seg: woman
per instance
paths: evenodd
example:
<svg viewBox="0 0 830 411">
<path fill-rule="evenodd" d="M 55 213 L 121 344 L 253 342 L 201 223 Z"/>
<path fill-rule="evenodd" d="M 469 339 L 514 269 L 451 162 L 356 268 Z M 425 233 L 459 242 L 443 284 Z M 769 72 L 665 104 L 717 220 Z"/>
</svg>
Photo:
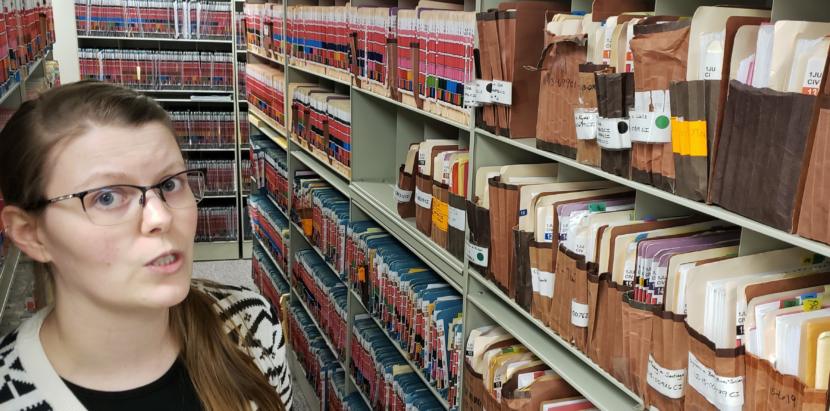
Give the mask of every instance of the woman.
<svg viewBox="0 0 830 411">
<path fill-rule="evenodd" d="M 275 310 L 260 295 L 240 288 L 191 280 L 193 249 L 197 220 L 197 204 L 203 192 L 204 178 L 200 170 L 186 170 L 167 112 L 151 99 L 128 89 L 97 82 L 80 82 L 61 87 L 23 104 L 0 133 L 0 189 L 7 204 L 0 215 L 13 242 L 33 260 L 46 266 L 53 301 L 0 342 L 0 410 L 278 410 L 291 408 L 292 394 L 283 336 Z"/>
</svg>

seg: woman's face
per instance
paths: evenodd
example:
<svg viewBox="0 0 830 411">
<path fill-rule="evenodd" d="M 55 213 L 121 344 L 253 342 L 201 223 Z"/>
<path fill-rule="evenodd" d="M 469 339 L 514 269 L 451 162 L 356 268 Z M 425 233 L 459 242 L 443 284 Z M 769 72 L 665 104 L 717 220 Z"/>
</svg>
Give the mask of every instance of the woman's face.
<svg viewBox="0 0 830 411">
<path fill-rule="evenodd" d="M 75 198 L 55 203 L 46 208 L 38 225 L 39 235 L 54 267 L 58 292 L 65 296 L 84 296 L 99 305 L 117 309 L 164 308 L 176 305 L 187 296 L 191 276 L 193 247 L 197 221 L 197 207 L 174 209 L 163 203 L 155 190 L 149 190 L 143 208 L 138 208 L 134 217 L 119 225 L 103 226 L 93 224 L 85 213 L 81 203 Z M 93 126 L 81 136 L 64 140 L 51 153 L 45 195 L 50 198 L 115 184 L 152 186 L 172 175 L 185 170 L 185 164 L 174 138 L 169 130 L 160 123 L 152 123 L 139 127 Z"/>
</svg>

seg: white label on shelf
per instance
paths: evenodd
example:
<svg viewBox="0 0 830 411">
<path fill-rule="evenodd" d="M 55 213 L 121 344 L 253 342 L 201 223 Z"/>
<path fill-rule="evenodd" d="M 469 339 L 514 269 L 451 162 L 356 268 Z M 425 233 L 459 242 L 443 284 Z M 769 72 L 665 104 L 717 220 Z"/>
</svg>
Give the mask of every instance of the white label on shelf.
<svg viewBox="0 0 830 411">
<path fill-rule="evenodd" d="M 473 263 L 477 265 L 486 267 L 488 263 L 489 249 L 475 245 L 471 243 L 467 242 L 466 253 L 467 259 Z"/>
<path fill-rule="evenodd" d="M 531 272 L 532 288 L 533 293 L 539 293 L 540 291 L 539 285 L 538 269 L 536 268 L 531 268 Z"/>
<path fill-rule="evenodd" d="M 549 298 L 553 298 L 555 281 L 555 273 L 538 270 L 539 292 L 541 295 Z"/>
<path fill-rule="evenodd" d="M 574 298 L 571 305 L 571 324 L 577 327 L 584 328 L 588 328 L 589 310 L 589 306 L 586 304 L 578 303 Z"/>
<path fill-rule="evenodd" d="M 466 212 L 465 210 L 452 207 L 449 207 L 449 225 L 454 228 L 458 230 L 464 231 L 466 222 Z"/>
<path fill-rule="evenodd" d="M 471 82 L 465 84 L 464 88 L 463 101 L 463 106 L 468 108 L 471 107 L 476 107 L 480 105 L 478 101 L 478 86 L 477 82 Z"/>
<path fill-rule="evenodd" d="M 413 192 L 411 191 L 404 190 L 396 186 L 394 192 L 395 198 L 397 202 L 402 203 L 408 203 L 412 198 L 412 196 Z"/>
<path fill-rule="evenodd" d="M 703 364 L 689 351 L 688 374 L 688 381 L 690 386 L 703 396 L 711 403 L 721 410 L 740 410 L 744 402 L 744 398 L 743 377 L 725 377 L 717 375 L 714 371 Z"/>
<path fill-rule="evenodd" d="M 507 105 L 512 105 L 512 83 L 498 80 L 493 80 L 490 90 L 490 95 L 493 102 L 498 104 Z"/>
<path fill-rule="evenodd" d="M 684 395 L 684 387 L 685 383 L 686 369 L 668 369 L 661 366 L 655 361 L 652 355 L 649 355 L 647 374 L 647 384 L 663 395 L 669 398 L 676 399 L 681 399 Z"/>
<path fill-rule="evenodd" d="M 418 206 L 427 209 L 431 209 L 432 195 L 428 193 L 422 191 L 416 187 L 415 201 Z"/>
<path fill-rule="evenodd" d="M 575 126 L 576 130 L 576 136 L 578 140 L 592 140 L 596 139 L 597 133 L 598 114 L 597 109 L 575 108 L 574 111 Z"/>
</svg>

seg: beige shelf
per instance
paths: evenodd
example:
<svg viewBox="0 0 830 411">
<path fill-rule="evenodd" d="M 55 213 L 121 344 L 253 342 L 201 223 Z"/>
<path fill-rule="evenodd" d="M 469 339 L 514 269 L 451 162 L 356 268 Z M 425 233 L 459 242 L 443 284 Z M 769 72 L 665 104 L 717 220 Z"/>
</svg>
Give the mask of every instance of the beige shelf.
<svg viewBox="0 0 830 411">
<path fill-rule="evenodd" d="M 260 110 L 252 105 L 249 105 L 248 110 L 248 120 L 251 125 L 262 131 L 265 135 L 286 151 L 288 148 L 288 143 L 286 137 L 286 132 L 285 128 L 269 117 Z"/>
</svg>

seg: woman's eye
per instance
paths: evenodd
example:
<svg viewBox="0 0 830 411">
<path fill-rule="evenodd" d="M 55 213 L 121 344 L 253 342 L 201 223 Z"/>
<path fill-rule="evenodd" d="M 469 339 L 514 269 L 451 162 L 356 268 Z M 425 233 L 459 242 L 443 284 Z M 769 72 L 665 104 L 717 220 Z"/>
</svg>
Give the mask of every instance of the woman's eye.
<svg viewBox="0 0 830 411">
<path fill-rule="evenodd" d="M 115 190 L 103 190 L 93 194 L 92 203 L 93 206 L 101 208 L 114 208 L 119 206 L 123 204 L 126 198 L 125 194 Z"/>
<path fill-rule="evenodd" d="M 163 182 L 163 183 L 161 187 L 164 192 L 173 192 L 177 190 L 178 190 L 182 183 L 180 182 L 178 177 L 167 180 L 167 181 Z"/>
</svg>

